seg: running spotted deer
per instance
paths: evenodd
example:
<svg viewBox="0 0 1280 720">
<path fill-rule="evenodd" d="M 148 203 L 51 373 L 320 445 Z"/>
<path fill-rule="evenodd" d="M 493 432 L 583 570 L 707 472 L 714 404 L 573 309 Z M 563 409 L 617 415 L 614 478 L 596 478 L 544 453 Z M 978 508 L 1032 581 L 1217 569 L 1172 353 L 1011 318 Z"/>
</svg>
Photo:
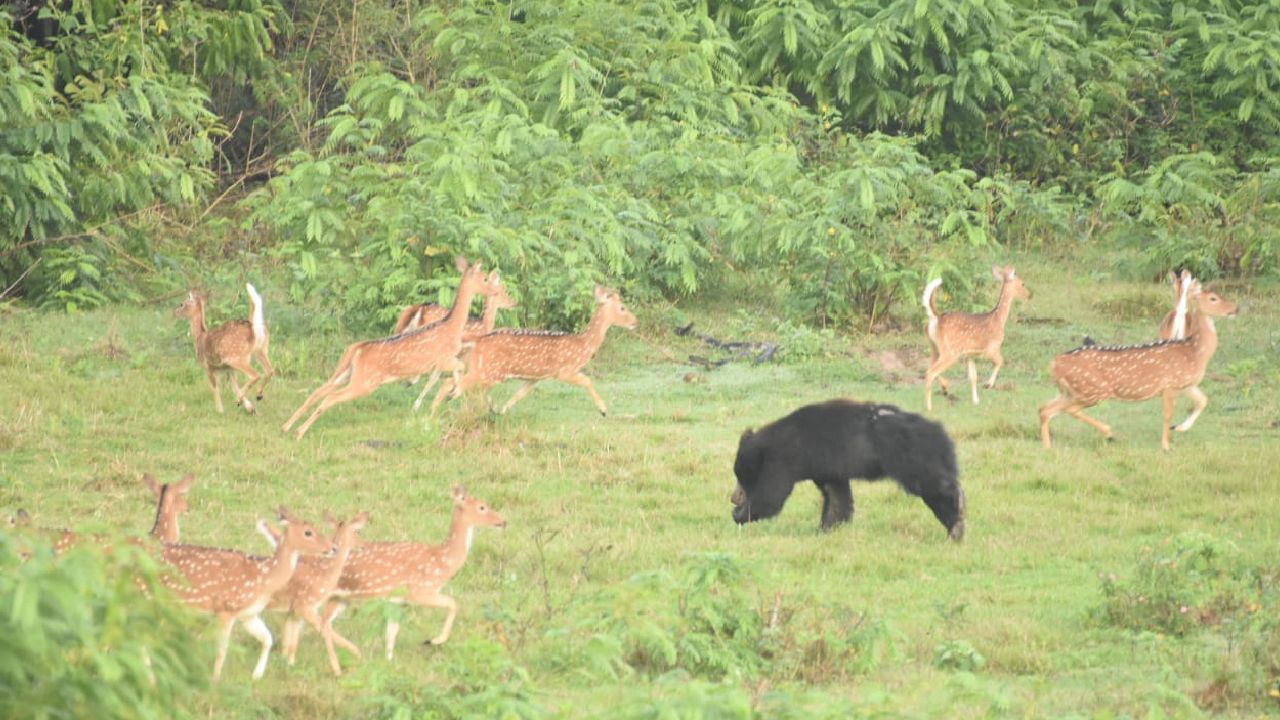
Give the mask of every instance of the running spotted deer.
<svg viewBox="0 0 1280 720">
<path fill-rule="evenodd" d="M 624 305 L 619 295 L 596 286 L 594 293 L 597 308 L 583 334 L 516 329 L 495 331 L 477 339 L 474 347 L 466 357 L 467 369 L 461 380 L 443 384 L 432 404 L 433 412 L 452 389 L 454 398 L 472 387 L 488 388 L 508 379 L 521 379 L 525 382 L 499 411 L 504 414 L 531 391 L 537 383 L 545 379 L 555 379 L 585 388 L 602 416 L 607 414 L 607 409 L 589 378 L 581 371 L 602 344 L 610 327 L 615 325 L 634 330 L 638 320 Z"/>
<path fill-rule="evenodd" d="M 516 302 L 501 285 L 493 296 L 487 298 L 481 316 L 468 316 L 463 337 L 465 342 L 493 331 L 496 323 L 497 310 L 516 308 Z M 422 303 L 408 306 L 402 310 L 393 333 L 398 334 L 408 330 L 442 321 L 447 318 L 450 308 L 433 303 Z M 498 281 L 498 274 L 495 270 L 491 275 L 491 280 Z"/>
<path fill-rule="evenodd" d="M 1164 340 L 1142 345 L 1118 346 L 1089 345 L 1058 355 L 1051 363 L 1050 372 L 1060 394 L 1039 410 L 1042 445 L 1051 447 L 1049 423 L 1058 413 L 1065 412 L 1096 428 L 1109 440 L 1113 435 L 1109 426 L 1085 414 L 1083 410 L 1109 399 L 1140 401 L 1160 396 L 1163 401 L 1162 449 L 1169 450 L 1170 428 L 1176 397 L 1181 392 L 1193 400 L 1195 408 L 1184 421 L 1172 429 L 1182 432 L 1189 431 L 1209 400 L 1198 386 L 1219 343 L 1213 318 L 1236 315 L 1237 306 L 1212 292 L 1203 291 L 1198 281 L 1192 281 L 1188 288 L 1188 303 L 1195 308 L 1188 337 L 1180 340 Z"/>
<path fill-rule="evenodd" d="M 352 552 L 343 569 L 337 590 L 324 609 L 323 624 L 335 641 L 353 651 L 356 647 L 332 629 L 333 621 L 349 602 L 386 598 L 397 603 L 411 603 L 418 606 L 446 608 L 447 614 L 442 630 L 428 644 L 441 645 L 447 641 L 459 609 L 457 601 L 441 592 L 444 586 L 464 565 L 477 527 L 505 527 L 507 521 L 483 501 L 468 496 L 463 486 L 455 486 L 453 490 L 454 512 L 448 537 L 442 545 L 430 545 L 408 541 L 396 542 L 366 542 Z M 386 628 L 386 658 L 392 660 L 400 623 L 389 619 Z"/>
<path fill-rule="evenodd" d="M 976 356 L 988 358 L 994 365 L 991 375 L 984 387 L 992 389 L 1003 363 L 1001 351 L 1006 324 L 1015 299 L 1030 300 L 1031 294 L 1012 266 L 1005 267 L 993 266 L 993 276 L 1003 283 L 997 304 L 991 311 L 979 314 L 958 312 L 939 313 L 936 306 L 936 292 L 942 281 L 937 278 L 928 284 L 923 294 L 922 301 L 928 317 L 926 332 L 931 348 L 932 361 L 925 378 L 926 410 L 932 411 L 932 389 L 935 379 L 941 384 L 944 393 L 949 393 L 950 385 L 941 374 L 960 359 L 967 359 L 968 371 L 973 403 L 978 405 Z"/>
<path fill-rule="evenodd" d="M 1188 326 L 1189 299 L 1188 295 L 1191 284 L 1196 282 L 1189 272 L 1185 269 L 1176 274 L 1170 272 L 1169 277 L 1170 281 L 1174 288 L 1175 306 L 1163 319 L 1159 327 L 1158 336 L 1160 340 L 1178 340 L 1186 337 Z"/>
<path fill-rule="evenodd" d="M 494 330 L 498 310 L 516 308 L 516 302 L 501 284 L 498 271 L 494 270 L 490 275 L 489 280 L 498 286 L 493 295 L 485 298 L 483 313 L 480 319 L 470 315 L 464 327 L 462 339 L 464 343 L 470 343 Z M 443 321 L 447 316 L 449 309 L 436 304 L 425 303 L 407 307 L 402 312 L 395 330 L 396 334 L 419 327 Z M 415 412 L 419 410 L 427 394 L 439 378 L 440 373 L 437 368 L 423 387 L 413 406 Z M 416 383 L 419 378 L 414 378 L 409 385 Z"/>
<path fill-rule="evenodd" d="M 455 261 L 462 274 L 454 304 L 446 320 L 381 339 L 361 342 L 349 345 L 330 379 L 312 393 L 282 427 L 285 433 L 315 404 L 320 403 L 295 433 L 300 440 L 316 420 L 334 405 L 368 395 L 386 383 L 416 378 L 429 372 L 450 371 L 456 380 L 464 366 L 458 357 L 462 349 L 462 340 L 471 300 L 478 294 L 487 298 L 497 293 L 501 286 L 496 271 L 486 279 L 480 261 L 470 265 L 465 258 L 460 257 Z"/>
<path fill-rule="evenodd" d="M 217 412 L 224 413 L 221 395 L 220 376 L 224 374 L 230 378 L 237 404 L 251 414 L 256 411 L 249 395 L 254 385 L 258 383 L 256 399 L 261 401 L 266 387 L 275 373 L 268 356 L 269 333 L 265 320 L 262 298 L 251 283 L 246 285 L 250 301 L 250 320 L 230 321 L 211 330 L 206 327 L 205 315 L 206 295 L 195 290 L 189 291 L 187 299 L 173 312 L 177 316 L 183 316 L 189 319 L 198 361 L 205 371 L 214 395 Z M 241 388 L 233 371 L 239 371 L 247 377 L 246 385 Z M 252 364 L 254 358 L 262 368 L 261 376 Z"/>
<path fill-rule="evenodd" d="M 251 677 L 258 679 L 264 675 L 273 637 L 260 616 L 274 594 L 287 586 L 303 554 L 319 554 L 333 552 L 333 545 L 310 525 L 295 518 L 284 508 L 279 508 L 279 518 L 284 528 L 283 537 L 271 558 L 256 557 L 236 550 L 181 544 L 165 545 L 161 558 L 177 570 L 181 577 L 165 574 L 164 581 L 188 606 L 217 615 L 220 627 L 213 678 L 219 678 L 225 661 L 232 629 L 238 620 L 261 644 L 261 653 Z"/>
<path fill-rule="evenodd" d="M 337 549 L 333 557 L 301 557 L 297 569 L 286 587 L 273 596 L 268 608 L 288 612 L 283 633 L 283 649 L 289 666 L 294 666 L 298 644 L 306 621 L 320 633 L 325 642 L 331 668 L 336 676 L 341 676 L 342 669 L 334 648 L 335 632 L 322 621 L 320 611 L 336 590 L 342 573 L 352 550 L 360 544 L 358 533 L 368 523 L 368 513 L 361 513 L 344 523 L 328 518 L 335 527 L 333 542 Z M 277 548 L 284 535 L 264 521 L 260 521 L 258 527 L 272 545 Z M 339 642 L 359 656 L 360 650 L 343 637 Z"/>
</svg>

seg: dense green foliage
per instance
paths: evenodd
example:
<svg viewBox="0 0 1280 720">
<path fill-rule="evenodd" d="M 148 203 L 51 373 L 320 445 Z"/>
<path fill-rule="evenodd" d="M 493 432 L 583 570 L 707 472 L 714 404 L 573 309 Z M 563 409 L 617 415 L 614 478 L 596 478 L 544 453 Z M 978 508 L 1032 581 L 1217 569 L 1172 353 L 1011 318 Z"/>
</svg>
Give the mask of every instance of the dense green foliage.
<svg viewBox="0 0 1280 720">
<path fill-rule="evenodd" d="M 114 550 L 103 552 L 90 539 L 57 558 L 40 532 L 0 530 L 0 714 L 10 718 L 173 718 L 206 682 L 209 653 L 191 648 L 189 616 L 174 604 L 158 602 L 141 592 L 138 579 L 145 578 L 155 588 L 156 563 L 141 550 L 121 540 Z"/>
<path fill-rule="evenodd" d="M 286 269 L 295 300 L 315 296 L 351 322 L 384 324 L 408 297 L 450 298 L 449 255 L 465 251 L 516 276 L 523 324 L 571 324 L 588 310 L 591 284 L 611 282 L 634 296 L 695 294 L 731 267 L 764 267 L 792 288 L 792 318 L 810 324 L 871 321 L 914 297 L 925 276 L 944 274 L 961 298 L 995 247 L 1074 242 L 1081 236 L 1140 247 L 1149 273 L 1187 264 L 1202 275 L 1274 272 L 1280 249 L 1272 229 L 1280 218 L 1280 62 L 1280 3 L 1224 0 L 1049 3 L 996 0 L 689 2 L 408 0 L 399 3 L 238 0 L 218 4 L 79 0 L 64 4 L 18 3 L 0 19 L 0 207 L 0 276 L 35 303 L 76 309 L 209 277 L 199 263 L 240 248 Z"/>
</svg>

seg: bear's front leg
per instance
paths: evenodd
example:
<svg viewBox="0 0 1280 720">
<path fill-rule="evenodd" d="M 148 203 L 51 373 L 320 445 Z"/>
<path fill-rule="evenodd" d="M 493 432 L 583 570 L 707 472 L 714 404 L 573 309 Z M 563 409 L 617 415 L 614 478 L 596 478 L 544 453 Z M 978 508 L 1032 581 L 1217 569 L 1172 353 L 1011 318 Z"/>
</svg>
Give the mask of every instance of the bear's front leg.
<svg viewBox="0 0 1280 720">
<path fill-rule="evenodd" d="M 823 495 L 823 506 L 821 518 L 821 526 L 824 531 L 829 531 L 838 525 L 849 521 L 853 516 L 854 504 L 848 479 L 815 481 Z"/>
</svg>

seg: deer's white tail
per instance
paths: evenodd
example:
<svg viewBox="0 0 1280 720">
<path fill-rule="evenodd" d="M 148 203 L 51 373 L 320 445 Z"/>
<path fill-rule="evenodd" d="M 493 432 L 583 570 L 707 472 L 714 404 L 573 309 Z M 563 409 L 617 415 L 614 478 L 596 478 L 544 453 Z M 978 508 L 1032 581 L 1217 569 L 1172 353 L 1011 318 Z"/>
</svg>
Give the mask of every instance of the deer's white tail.
<svg viewBox="0 0 1280 720">
<path fill-rule="evenodd" d="M 937 340 L 937 331 L 939 315 L 935 306 L 935 295 L 943 280 L 939 278 L 928 283 L 922 295 L 922 301 L 928 317 L 927 337 L 936 344 Z"/>
<path fill-rule="evenodd" d="M 250 299 L 251 311 L 250 315 L 254 341 L 254 349 L 260 348 L 267 336 L 267 331 L 264 314 L 263 300 L 252 284 L 246 282 L 246 288 Z"/>
<path fill-rule="evenodd" d="M 1182 339 L 1186 337 L 1187 329 L 1188 294 L 1190 287 L 1194 280 L 1190 273 L 1183 272 L 1178 301 L 1175 310 L 1171 339 Z"/>
</svg>

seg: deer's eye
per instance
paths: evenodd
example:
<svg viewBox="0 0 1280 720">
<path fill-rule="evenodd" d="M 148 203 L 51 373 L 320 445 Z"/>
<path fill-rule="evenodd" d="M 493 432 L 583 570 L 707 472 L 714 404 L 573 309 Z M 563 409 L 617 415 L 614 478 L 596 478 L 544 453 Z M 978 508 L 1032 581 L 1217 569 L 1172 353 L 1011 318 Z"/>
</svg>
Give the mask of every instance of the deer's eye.
<svg viewBox="0 0 1280 720">
<path fill-rule="evenodd" d="M 310 530 L 306 530 L 308 531 L 305 531 L 305 536 L 308 537 L 312 537 L 314 533 Z"/>
<path fill-rule="evenodd" d="M 478 509 L 479 509 L 480 512 L 486 512 L 487 510 L 486 506 L 484 505 L 480 505 Z"/>
</svg>

